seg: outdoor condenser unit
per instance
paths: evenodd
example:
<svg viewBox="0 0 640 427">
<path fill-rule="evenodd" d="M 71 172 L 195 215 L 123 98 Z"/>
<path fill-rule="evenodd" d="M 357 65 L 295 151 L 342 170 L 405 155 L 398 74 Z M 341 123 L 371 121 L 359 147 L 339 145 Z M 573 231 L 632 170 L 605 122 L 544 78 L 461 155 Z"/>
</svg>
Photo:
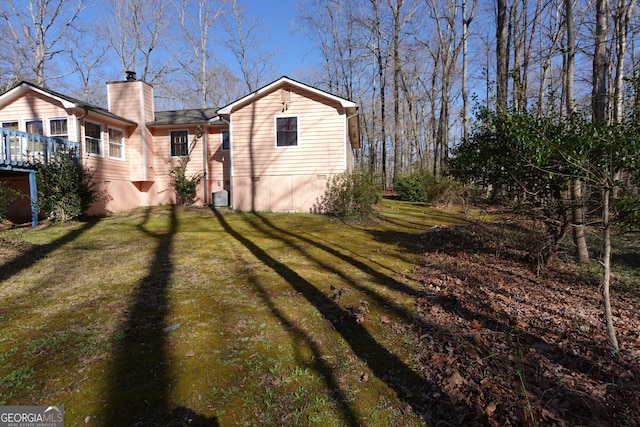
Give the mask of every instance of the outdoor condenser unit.
<svg viewBox="0 0 640 427">
<path fill-rule="evenodd" d="M 213 207 L 225 207 L 229 206 L 229 192 L 226 190 L 222 190 L 214 192 L 212 194 Z"/>
</svg>

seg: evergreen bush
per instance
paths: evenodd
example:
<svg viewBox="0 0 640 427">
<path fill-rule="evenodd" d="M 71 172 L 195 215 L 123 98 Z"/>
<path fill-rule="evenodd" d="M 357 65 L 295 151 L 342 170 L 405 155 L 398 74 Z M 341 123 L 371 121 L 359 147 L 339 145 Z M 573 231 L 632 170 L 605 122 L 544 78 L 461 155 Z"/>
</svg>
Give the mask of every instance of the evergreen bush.
<svg viewBox="0 0 640 427">
<path fill-rule="evenodd" d="M 375 183 L 375 176 L 371 172 L 361 170 L 335 175 L 327 184 L 327 190 L 324 195 L 317 200 L 313 208 L 314 212 L 328 215 L 348 220 L 366 220 L 372 218 L 374 213 L 374 206 L 382 199 L 382 192 Z"/>
<path fill-rule="evenodd" d="M 48 218 L 57 221 L 65 221 L 80 218 L 89 208 L 93 204 L 105 196 L 107 192 L 99 190 L 97 184 L 92 180 L 95 173 L 93 169 L 83 166 L 76 158 L 69 156 L 63 156 L 58 159 L 54 159 L 45 164 L 41 163 L 37 165 L 38 208 L 48 213 Z"/>
</svg>

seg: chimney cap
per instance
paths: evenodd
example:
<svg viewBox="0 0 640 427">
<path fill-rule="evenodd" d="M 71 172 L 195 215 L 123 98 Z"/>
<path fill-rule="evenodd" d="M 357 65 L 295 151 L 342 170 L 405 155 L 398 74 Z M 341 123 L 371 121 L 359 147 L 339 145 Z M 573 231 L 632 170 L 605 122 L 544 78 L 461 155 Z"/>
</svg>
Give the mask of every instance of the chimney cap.
<svg viewBox="0 0 640 427">
<path fill-rule="evenodd" d="M 135 71 L 127 71 L 125 72 L 126 76 L 126 81 L 135 81 L 137 80 L 136 73 Z"/>
</svg>

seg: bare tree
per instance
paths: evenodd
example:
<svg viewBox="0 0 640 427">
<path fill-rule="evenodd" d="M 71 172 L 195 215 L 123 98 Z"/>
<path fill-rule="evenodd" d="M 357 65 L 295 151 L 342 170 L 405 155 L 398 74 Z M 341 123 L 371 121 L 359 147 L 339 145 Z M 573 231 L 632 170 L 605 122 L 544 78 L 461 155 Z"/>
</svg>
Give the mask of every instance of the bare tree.
<svg viewBox="0 0 640 427">
<path fill-rule="evenodd" d="M 246 85 L 247 89 L 251 92 L 257 89 L 269 76 L 271 72 L 271 62 L 274 55 L 272 52 L 266 51 L 262 48 L 265 30 L 261 21 L 247 18 L 245 10 L 238 2 L 238 0 L 231 0 L 231 10 L 226 16 L 223 27 L 225 29 L 227 38 L 223 43 L 232 53 L 240 70 L 242 78 Z"/>
<path fill-rule="evenodd" d="M 607 77 L 608 73 L 607 54 L 607 40 L 609 36 L 608 22 L 609 10 L 609 0 L 596 0 L 596 25 L 593 64 L 592 79 L 593 84 L 592 95 L 592 108 L 593 120 L 596 122 L 605 122 L 607 118 Z"/>
<path fill-rule="evenodd" d="M 163 0 L 108 0 L 109 7 L 108 11 L 112 14 L 113 20 L 102 26 L 102 32 L 110 47 L 117 57 L 122 68 L 122 75 L 127 71 L 136 70 L 140 79 L 153 84 L 174 71 L 171 64 L 171 56 L 160 54 L 167 33 L 169 18 L 167 11 L 167 2 Z"/>
<path fill-rule="evenodd" d="M 192 52 L 193 56 L 176 55 L 176 59 L 180 64 L 182 68 L 198 85 L 201 107 L 205 108 L 211 105 L 209 86 L 208 70 L 211 65 L 210 44 L 213 36 L 210 31 L 223 12 L 223 5 L 209 0 L 175 0 L 177 16 L 188 50 Z M 196 66 L 192 66 L 192 59 Z"/>
<path fill-rule="evenodd" d="M 104 77 L 104 70 L 102 66 L 108 47 L 101 39 L 95 37 L 87 38 L 87 32 L 84 31 L 79 33 L 84 36 L 69 40 L 69 63 L 73 65 L 74 73 L 78 78 L 79 84 L 75 80 L 73 85 L 69 85 L 68 92 L 87 102 L 97 105 L 106 105 L 106 93 L 96 88 L 103 86 L 96 84 L 98 80 L 96 76 Z"/>
<path fill-rule="evenodd" d="M 615 73 L 613 77 L 613 120 L 616 122 L 621 122 L 623 118 L 624 83 L 625 69 L 625 58 L 627 54 L 630 19 L 634 4 L 634 0 L 618 0 L 616 6 L 614 13 L 614 28 L 615 50 L 616 57 L 615 66 Z"/>
<path fill-rule="evenodd" d="M 49 64 L 58 56 L 65 53 L 64 39 L 73 30 L 73 26 L 83 8 L 83 0 L 0 0 L 0 16 L 6 24 L 3 35 L 9 38 L 13 46 L 13 54 L 20 58 L 21 67 L 26 67 L 38 84 L 44 86 L 52 77 L 48 75 Z"/>
<path fill-rule="evenodd" d="M 469 117 L 468 94 L 468 37 L 469 27 L 473 19 L 478 0 L 473 0 L 472 5 L 471 12 L 467 13 L 467 0 L 462 0 L 462 10 L 461 14 L 462 24 L 462 53 L 463 57 L 462 68 L 462 76 L 461 87 L 463 106 L 462 127 L 463 125 L 463 138 L 467 139 L 469 130 Z"/>
<path fill-rule="evenodd" d="M 498 110 L 506 111 L 508 94 L 508 57 L 507 34 L 507 0 L 496 0 L 497 10 L 496 41 L 496 61 L 497 65 L 496 78 L 497 85 L 496 96 L 496 103 Z"/>
</svg>

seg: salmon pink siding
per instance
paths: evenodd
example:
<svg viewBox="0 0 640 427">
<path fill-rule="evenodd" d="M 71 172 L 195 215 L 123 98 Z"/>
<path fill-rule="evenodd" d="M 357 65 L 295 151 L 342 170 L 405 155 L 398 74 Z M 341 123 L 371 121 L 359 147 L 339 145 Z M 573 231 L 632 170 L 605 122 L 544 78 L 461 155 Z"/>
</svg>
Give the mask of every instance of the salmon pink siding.
<svg viewBox="0 0 640 427">
<path fill-rule="evenodd" d="M 152 120 L 154 116 L 152 87 L 147 83 L 140 81 L 126 82 L 109 82 L 107 85 L 109 105 L 109 111 L 119 116 L 138 123 L 129 138 L 128 150 L 130 167 L 128 173 L 130 181 L 149 181 L 154 179 L 154 170 L 150 167 L 149 160 L 153 155 L 149 146 L 152 136 L 145 123 Z"/>
<path fill-rule="evenodd" d="M 60 102 L 54 101 L 43 95 L 35 92 L 31 92 L 26 95 L 3 107 L 0 117 L 1 123 L 15 121 L 19 122 L 19 130 L 26 131 L 26 122 L 33 119 L 42 120 L 43 125 L 44 135 L 51 136 L 49 124 L 51 119 L 67 119 L 68 140 L 77 140 L 76 121 L 73 111 L 70 112 L 65 109 Z"/>
<path fill-rule="evenodd" d="M 230 191 L 230 179 L 231 175 L 230 166 L 230 150 L 223 150 L 222 143 L 222 131 L 227 130 L 217 127 L 209 130 L 207 136 L 208 160 L 207 187 L 211 193 L 223 190 Z"/>
<path fill-rule="evenodd" d="M 309 211 L 315 201 L 325 192 L 327 179 L 348 169 L 348 153 L 346 137 L 346 118 L 344 110 L 339 103 L 309 91 L 293 87 L 285 87 L 271 92 L 231 114 L 231 127 L 233 159 L 233 207 L 242 210 Z M 276 118 L 292 116 L 297 117 L 297 146 L 276 147 Z M 283 105 L 281 90 L 290 91 L 290 101 Z"/>
<path fill-rule="evenodd" d="M 327 182 L 335 175 L 351 169 L 353 155 L 347 131 L 347 116 L 357 114 L 357 106 L 350 102 L 283 77 L 279 80 L 220 110 L 189 110 L 158 113 L 154 111 L 152 86 L 142 81 L 132 80 L 107 83 L 108 111 L 23 82 L 12 91 L 0 96 L 0 122 L 19 122 L 19 130 L 26 131 L 27 120 L 42 120 L 45 135 L 50 137 L 50 119 L 67 119 L 67 139 L 80 142 L 81 162 L 94 171 L 94 181 L 108 196 L 92 206 L 88 214 L 104 214 L 176 201 L 171 172 L 184 158 L 171 156 L 171 131 L 186 131 L 191 149 L 186 175 L 203 177 L 197 189 L 196 205 L 211 204 L 213 192 L 229 190 L 232 207 L 241 210 L 267 210 L 289 212 L 308 212 L 326 190 Z M 295 117 L 297 122 L 296 145 L 277 147 L 276 120 L 280 117 Z M 89 124 L 100 129 L 98 153 L 89 153 L 86 140 Z M 122 135 L 122 144 L 114 144 L 110 153 L 110 129 L 113 135 Z M 223 147 L 223 134 L 229 135 L 230 148 Z M 14 184 L 24 187 L 26 181 L 20 176 Z"/>
</svg>

